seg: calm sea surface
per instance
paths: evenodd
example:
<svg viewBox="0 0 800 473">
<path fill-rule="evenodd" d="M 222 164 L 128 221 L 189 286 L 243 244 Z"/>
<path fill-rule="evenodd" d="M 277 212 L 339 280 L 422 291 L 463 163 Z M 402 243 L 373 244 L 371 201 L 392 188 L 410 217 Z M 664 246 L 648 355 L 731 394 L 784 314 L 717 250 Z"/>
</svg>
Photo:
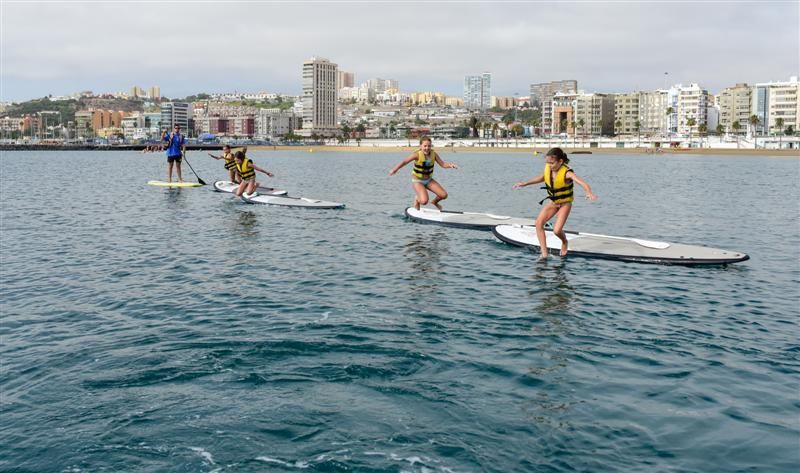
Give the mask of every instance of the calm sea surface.
<svg viewBox="0 0 800 473">
<path fill-rule="evenodd" d="M 412 200 L 408 166 L 391 178 L 386 174 L 403 153 L 262 152 L 250 153 L 257 163 L 277 174 L 271 183 L 298 195 L 347 203 L 347 209 L 319 211 L 248 205 L 204 187 L 175 190 L 146 186 L 148 179 L 166 179 L 164 155 L 129 152 L 3 152 L 0 158 L 0 401 L 0 470 L 8 472 L 211 472 L 288 471 L 329 472 L 796 472 L 800 466 L 800 160 L 795 158 L 594 154 L 573 156 L 572 167 L 591 184 L 601 200 L 576 203 L 567 229 L 711 246 L 749 253 L 752 260 L 727 267 L 687 268 L 556 257 L 538 264 L 533 253 L 496 242 L 490 233 L 406 222 L 401 212 Z M 514 191 L 510 185 L 541 172 L 543 160 L 528 154 L 442 153 L 462 168 L 435 172 L 451 195 L 445 208 L 535 217 L 543 191 L 531 187 Z M 194 151 L 188 159 L 205 182 L 226 178 L 222 164 Z"/>
</svg>

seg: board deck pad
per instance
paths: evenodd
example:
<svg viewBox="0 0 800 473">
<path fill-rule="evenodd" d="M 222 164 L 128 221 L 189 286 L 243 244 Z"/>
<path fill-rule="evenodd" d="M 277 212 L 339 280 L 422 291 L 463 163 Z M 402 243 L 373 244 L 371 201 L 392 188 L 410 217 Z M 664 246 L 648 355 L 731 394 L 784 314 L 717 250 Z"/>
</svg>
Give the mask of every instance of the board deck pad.
<svg viewBox="0 0 800 473">
<path fill-rule="evenodd" d="M 745 261 L 750 258 L 747 254 L 726 250 L 701 246 L 662 242 L 624 237 L 575 232 L 566 232 L 569 248 L 568 256 L 577 256 L 617 260 L 631 262 L 678 265 L 719 265 Z M 534 226 L 498 225 L 492 230 L 494 235 L 503 242 L 539 251 L 539 244 Z M 561 246 L 561 240 L 550 231 L 546 231 L 546 244 L 550 253 L 558 256 Z"/>
<path fill-rule="evenodd" d="M 213 186 L 215 191 L 221 192 L 232 193 L 238 188 L 238 184 L 230 181 L 216 181 Z M 281 190 L 263 186 L 261 186 L 256 189 L 257 193 L 264 195 L 286 195 L 289 193 L 285 190 Z"/>
<path fill-rule="evenodd" d="M 345 207 L 345 204 L 341 203 L 327 201 L 302 197 L 293 197 L 278 195 L 261 194 L 257 192 L 253 195 L 243 194 L 242 198 L 246 202 L 253 204 L 262 204 L 291 207 L 313 208 L 320 209 L 340 209 Z"/>
<path fill-rule="evenodd" d="M 470 212 L 450 211 L 446 210 L 442 211 L 432 208 L 424 207 L 417 209 L 413 207 L 405 208 L 405 215 L 410 219 L 422 223 L 428 223 L 449 226 L 489 231 L 496 226 L 502 224 L 535 226 L 535 219 L 513 217 L 488 213 Z"/>
</svg>

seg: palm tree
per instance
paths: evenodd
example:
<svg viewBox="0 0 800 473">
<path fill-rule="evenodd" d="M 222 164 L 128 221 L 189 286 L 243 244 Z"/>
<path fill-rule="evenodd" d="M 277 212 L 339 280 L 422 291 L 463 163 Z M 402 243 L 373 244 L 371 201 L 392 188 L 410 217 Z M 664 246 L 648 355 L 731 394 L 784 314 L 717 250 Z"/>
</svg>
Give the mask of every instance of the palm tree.
<svg viewBox="0 0 800 473">
<path fill-rule="evenodd" d="M 779 149 L 783 148 L 782 147 L 782 140 L 784 124 L 784 120 L 782 117 L 778 117 L 775 121 L 775 125 L 778 127 L 779 131 Z"/>
<path fill-rule="evenodd" d="M 582 118 L 580 118 L 577 123 L 578 127 L 581 129 L 582 137 L 583 138 L 585 138 L 585 120 Z"/>
<path fill-rule="evenodd" d="M 739 148 L 739 130 L 741 129 L 741 125 L 739 121 L 737 119 L 732 125 L 736 138 L 737 142 L 737 148 Z"/>
<path fill-rule="evenodd" d="M 757 127 L 760 123 L 760 119 L 757 115 L 753 114 L 754 115 L 751 115 L 749 119 L 749 123 L 752 127 L 753 131 L 754 146 L 757 150 Z"/>
<path fill-rule="evenodd" d="M 722 124 L 718 124 L 715 129 L 716 134 L 721 136 L 723 134 L 724 130 L 724 128 Z"/>
<path fill-rule="evenodd" d="M 702 137 L 707 133 L 708 129 L 708 128 L 707 124 L 703 123 L 698 126 L 698 130 L 701 137 L 701 147 L 702 145 Z"/>
<path fill-rule="evenodd" d="M 669 132 L 671 129 L 670 122 L 670 118 L 674 112 L 674 111 L 673 107 L 669 107 L 666 109 L 667 121 L 667 134 L 669 134 Z"/>
<path fill-rule="evenodd" d="M 637 148 L 640 147 L 640 132 L 641 122 L 638 120 L 636 120 L 634 125 L 637 133 Z"/>
<path fill-rule="evenodd" d="M 406 139 L 407 137 L 408 143 L 409 148 L 410 146 L 410 139 L 412 135 L 412 130 L 409 128 L 407 128 L 405 134 Z"/>
<path fill-rule="evenodd" d="M 689 128 L 689 148 L 693 147 L 692 146 L 692 129 L 696 124 L 696 119 L 692 117 L 690 117 L 689 119 L 688 117 L 686 124 Z"/>
<path fill-rule="evenodd" d="M 788 136 L 794 136 L 794 129 L 792 125 L 790 125 L 786 127 L 785 134 Z"/>
<path fill-rule="evenodd" d="M 615 136 L 621 134 L 622 124 L 621 120 L 616 120 L 614 124 L 615 128 Z"/>
<path fill-rule="evenodd" d="M 573 149 L 575 146 L 575 142 L 577 130 L 577 124 L 573 119 L 569 124 L 572 131 L 573 141 Z"/>
</svg>

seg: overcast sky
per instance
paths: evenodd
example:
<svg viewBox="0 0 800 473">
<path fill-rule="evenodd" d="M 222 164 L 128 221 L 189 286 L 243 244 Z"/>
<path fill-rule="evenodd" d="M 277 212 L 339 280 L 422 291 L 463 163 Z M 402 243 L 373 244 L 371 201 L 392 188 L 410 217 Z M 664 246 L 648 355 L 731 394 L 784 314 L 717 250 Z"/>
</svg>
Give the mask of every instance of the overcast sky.
<svg viewBox="0 0 800 473">
<path fill-rule="evenodd" d="M 11 2 L 1 1 L 0 101 L 21 101 L 48 95 L 64 95 L 79 91 L 112 92 L 159 85 L 163 96 L 180 97 L 199 92 L 274 92 L 296 95 L 301 92 L 301 62 L 312 56 L 326 57 L 354 75 L 357 83 L 373 78 L 398 79 L 403 91 L 432 90 L 461 96 L 465 74 L 492 72 L 492 95 L 527 95 L 531 83 L 576 78 L 580 89 L 590 92 L 619 92 L 660 88 L 665 83 L 696 82 L 713 93 L 739 82 L 786 80 L 800 70 L 800 12 L 798 1 L 530 2 L 409 2 L 405 1 L 315 2 L 176 2 Z"/>
</svg>

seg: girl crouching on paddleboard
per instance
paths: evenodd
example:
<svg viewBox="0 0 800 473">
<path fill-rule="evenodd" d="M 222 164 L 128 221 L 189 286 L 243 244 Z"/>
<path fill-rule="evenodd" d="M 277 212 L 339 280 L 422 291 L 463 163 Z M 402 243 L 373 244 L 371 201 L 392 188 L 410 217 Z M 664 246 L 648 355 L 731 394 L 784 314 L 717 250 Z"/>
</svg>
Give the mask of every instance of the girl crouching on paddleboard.
<svg viewBox="0 0 800 473">
<path fill-rule="evenodd" d="M 224 165 L 225 169 L 229 171 L 230 181 L 236 183 L 240 183 L 237 175 L 235 157 L 231 150 L 230 146 L 226 144 L 222 149 L 223 154 L 218 156 L 208 153 L 210 157 L 211 157 L 217 160 L 224 159 Z"/>
<path fill-rule="evenodd" d="M 252 161 L 245 157 L 245 153 L 241 151 L 237 151 L 235 155 L 236 171 L 241 180 L 240 184 L 234 193 L 235 197 L 239 197 L 245 192 L 252 197 L 259 185 L 255 178 L 255 172 L 258 171 L 263 173 L 270 177 L 275 177 L 272 173 L 261 168 L 252 163 Z"/>
<path fill-rule="evenodd" d="M 428 191 L 432 192 L 437 196 L 430 202 L 441 211 L 443 207 L 438 203 L 447 198 L 448 194 L 445 190 L 437 181 L 432 178 L 435 163 L 437 163 L 443 168 L 459 168 L 456 164 L 443 161 L 439 155 L 432 148 L 432 140 L 428 137 L 424 137 L 420 139 L 420 149 L 412 153 L 390 170 L 389 175 L 394 175 L 399 169 L 414 161 L 414 166 L 412 170 L 412 186 L 415 192 L 415 198 L 413 206 L 419 211 L 420 206 L 428 204 Z"/>
<path fill-rule="evenodd" d="M 568 166 L 569 160 L 566 153 L 560 148 L 556 147 L 549 150 L 544 158 L 546 162 L 543 174 L 526 181 L 513 184 L 514 189 L 544 182 L 547 190 L 548 196 L 539 203 L 549 199 L 540 212 L 536 220 L 536 231 L 541 252 L 541 258 L 546 258 L 548 254 L 544 226 L 553 216 L 557 217 L 553 232 L 562 242 L 559 256 L 566 256 L 568 252 L 568 241 L 563 229 L 571 210 L 574 198 L 573 189 L 573 183 L 578 183 L 585 191 L 587 200 L 593 201 L 597 199 L 588 183 L 579 178 Z"/>
</svg>

